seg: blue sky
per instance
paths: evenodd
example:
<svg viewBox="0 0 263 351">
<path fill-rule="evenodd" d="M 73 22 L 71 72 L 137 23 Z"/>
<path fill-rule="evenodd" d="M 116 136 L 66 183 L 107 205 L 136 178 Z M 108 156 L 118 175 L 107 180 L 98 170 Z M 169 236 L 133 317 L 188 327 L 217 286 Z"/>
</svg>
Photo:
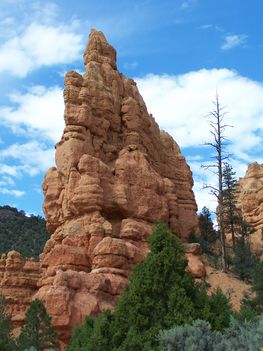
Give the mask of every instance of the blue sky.
<svg viewBox="0 0 263 351">
<path fill-rule="evenodd" d="M 135 79 L 148 107 L 148 111 L 153 114 L 160 126 L 175 137 L 192 169 L 195 181 L 195 191 L 199 209 L 205 205 L 215 209 L 215 200 L 202 190 L 203 184 L 213 184 L 216 177 L 200 168 L 200 164 L 208 162 L 212 151 L 201 145 L 210 139 L 207 116 L 213 107 L 212 102 L 217 89 L 222 104 L 228 112 L 226 122 L 234 127 L 225 132 L 232 142 L 229 148 L 233 154 L 232 163 L 239 177 L 244 175 L 248 163 L 255 161 L 263 163 L 262 151 L 263 147 L 263 38 L 262 22 L 263 0 L 220 0 L 194 0 L 88 1 L 61 1 L 1 0 L 0 5 L 0 195 L 0 205 L 9 204 L 30 213 L 40 213 L 43 199 L 41 185 L 45 171 L 54 164 L 54 145 L 59 139 L 63 130 L 63 76 L 67 70 L 73 69 L 83 72 L 82 56 L 91 27 L 102 30 L 111 44 L 117 49 L 119 70 L 126 75 Z"/>
</svg>

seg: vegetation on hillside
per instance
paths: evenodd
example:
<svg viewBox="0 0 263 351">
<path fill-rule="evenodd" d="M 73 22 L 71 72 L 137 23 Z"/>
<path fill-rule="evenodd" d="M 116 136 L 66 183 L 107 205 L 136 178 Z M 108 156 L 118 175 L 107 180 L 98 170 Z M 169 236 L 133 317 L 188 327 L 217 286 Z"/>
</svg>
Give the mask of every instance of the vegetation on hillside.
<svg viewBox="0 0 263 351">
<path fill-rule="evenodd" d="M 12 334 L 12 324 L 11 319 L 6 310 L 5 300 L 4 297 L 0 296 L 0 351 L 36 351 L 57 350 L 59 345 L 56 334 L 51 324 L 51 318 L 46 311 L 45 307 L 42 302 L 36 299 L 32 302 L 27 311 L 25 317 L 25 322 L 17 339 L 16 340 Z"/>
<path fill-rule="evenodd" d="M 12 250 L 16 250 L 22 254 L 26 257 L 33 257 L 37 258 L 42 251 L 45 243 L 48 239 L 49 235 L 46 229 L 46 222 L 42 217 L 38 216 L 31 215 L 30 217 L 26 216 L 25 211 L 19 211 L 15 208 L 8 206 L 0 206 L 0 254 L 5 253 Z"/>
<path fill-rule="evenodd" d="M 188 323 L 192 323 L 195 319 L 201 318 L 211 323 L 213 329 L 221 330 L 229 325 L 231 310 L 227 299 L 219 289 L 213 296 L 208 296 L 204 287 L 195 283 L 191 274 L 186 271 L 187 261 L 182 247 L 175 235 L 171 234 L 166 226 L 158 223 L 149 239 L 151 251 L 144 261 L 136 266 L 130 278 L 130 285 L 122 294 L 113 313 L 109 311 L 103 312 L 95 319 L 88 317 L 83 325 L 75 328 L 71 342 L 67 349 L 69 351 L 146 351 L 158 349 L 158 335 L 161 330 Z"/>
<path fill-rule="evenodd" d="M 244 350 L 248 351 L 261 350 L 263 339 L 263 317 L 262 315 L 259 321 L 239 321 L 231 318 L 230 326 L 222 332 L 212 330 L 211 326 L 208 322 L 201 320 L 197 320 L 191 325 L 186 325 L 161 332 L 159 338 L 164 351 L 205 351 L 209 350 L 222 351 Z"/>
</svg>

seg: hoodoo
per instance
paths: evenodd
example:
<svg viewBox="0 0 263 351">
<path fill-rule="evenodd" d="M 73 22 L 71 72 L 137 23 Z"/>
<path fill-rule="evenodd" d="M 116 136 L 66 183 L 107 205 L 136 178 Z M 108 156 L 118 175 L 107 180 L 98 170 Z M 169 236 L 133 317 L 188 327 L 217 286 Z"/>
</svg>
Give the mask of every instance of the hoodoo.
<svg viewBox="0 0 263 351">
<path fill-rule="evenodd" d="M 149 113 L 134 81 L 125 77 L 117 70 L 115 49 L 105 40 L 104 34 L 92 29 L 84 56 L 85 72 L 83 76 L 73 71 L 66 73 L 64 94 L 65 106 L 65 127 L 63 135 L 56 147 L 56 166 L 47 171 L 43 184 L 45 198 L 43 207 L 51 237 L 47 242 L 40 260 L 41 271 L 37 292 L 32 298 L 37 297 L 43 301 L 50 315 L 61 340 L 67 343 L 70 337 L 72 326 L 82 322 L 86 315 L 95 315 L 105 308 L 114 308 L 114 302 L 121 292 L 128 285 L 128 277 L 134 264 L 142 261 L 148 252 L 147 239 L 154 224 L 159 221 L 167 223 L 172 231 L 185 242 L 190 231 L 197 228 L 196 203 L 192 189 L 193 183 L 191 171 L 180 151 L 179 147 L 169 134 L 160 130 L 154 119 Z"/>
<path fill-rule="evenodd" d="M 259 164 L 256 162 L 249 164 L 245 176 L 239 179 L 238 186 L 239 194 L 237 200 L 237 205 L 240 210 L 243 217 L 252 227 L 256 231 L 252 236 L 251 245 L 253 250 L 262 256 L 263 248 L 263 182 L 263 164 Z"/>
</svg>

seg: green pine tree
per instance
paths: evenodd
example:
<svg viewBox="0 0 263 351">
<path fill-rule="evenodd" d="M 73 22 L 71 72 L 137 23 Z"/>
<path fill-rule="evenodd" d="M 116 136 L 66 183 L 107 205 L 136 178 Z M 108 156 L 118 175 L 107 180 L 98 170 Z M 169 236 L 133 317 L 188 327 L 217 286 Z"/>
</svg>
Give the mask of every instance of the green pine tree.
<svg viewBox="0 0 263 351">
<path fill-rule="evenodd" d="M 197 242 L 199 242 L 201 246 L 203 252 L 210 254 L 212 253 L 210 247 L 214 240 L 215 241 L 217 237 L 217 233 L 213 227 L 213 222 L 211 218 L 212 215 L 210 211 L 207 207 L 203 207 L 202 211 L 201 212 L 198 216 L 199 227 L 200 231 L 200 235 Z"/>
<path fill-rule="evenodd" d="M 42 302 L 36 299 L 31 304 L 25 316 L 25 322 L 21 330 L 18 340 L 19 350 L 23 351 L 26 349 L 30 349 L 30 347 L 34 347 L 36 351 L 43 351 L 47 349 L 55 350 L 58 346 L 56 334 L 51 324 L 51 317 L 47 313 L 45 307 Z"/>
<path fill-rule="evenodd" d="M 133 273 L 130 277 L 130 285 L 122 294 L 118 302 L 114 313 L 104 312 L 92 322 L 89 318 L 82 327 L 78 327 L 73 333 L 73 337 L 67 351 L 141 351 L 158 350 L 157 336 L 160 330 L 169 328 L 173 326 L 191 322 L 198 318 L 204 318 L 211 322 L 213 328 L 222 329 L 228 325 L 230 318 L 230 309 L 227 299 L 218 294 L 214 297 L 208 297 L 206 291 L 202 286 L 196 285 L 191 274 L 186 271 L 187 261 L 181 244 L 177 238 L 169 232 L 167 226 L 158 223 L 149 239 L 150 245 L 150 252 L 143 262 L 135 267 Z M 97 344 L 101 348 L 94 348 Z"/>
<path fill-rule="evenodd" d="M 242 236 L 241 238 L 236 239 L 236 245 L 234 250 L 233 265 L 233 269 L 234 273 L 236 273 L 240 279 L 244 281 L 244 280 L 249 281 L 251 280 L 252 269 L 255 267 L 257 261 L 256 258 L 251 251 L 250 246 L 246 239 Z"/>
<path fill-rule="evenodd" d="M 256 295 L 253 301 L 255 308 L 256 311 L 259 315 L 259 313 L 263 313 L 263 261 L 262 261 L 258 263 L 257 264 L 252 270 L 252 290 L 255 294 Z"/>
<path fill-rule="evenodd" d="M 227 232 L 231 233 L 232 239 L 233 248 L 235 248 L 236 235 L 237 225 L 239 222 L 240 216 L 238 210 L 236 206 L 237 188 L 237 181 L 235 177 L 235 173 L 231 165 L 226 162 L 223 169 L 223 211 L 224 223 L 226 231 Z"/>
<path fill-rule="evenodd" d="M 11 319 L 7 312 L 6 311 L 5 298 L 2 296 L 0 296 L 0 350 L 3 351 L 12 351 L 16 350 L 16 347 L 15 342 L 12 337 L 12 324 Z"/>
</svg>

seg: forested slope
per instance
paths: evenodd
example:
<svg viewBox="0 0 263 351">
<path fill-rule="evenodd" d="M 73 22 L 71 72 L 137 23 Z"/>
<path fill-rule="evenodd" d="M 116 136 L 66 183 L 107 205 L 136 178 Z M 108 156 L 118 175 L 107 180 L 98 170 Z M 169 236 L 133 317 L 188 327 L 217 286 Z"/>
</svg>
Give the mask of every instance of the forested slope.
<svg viewBox="0 0 263 351">
<path fill-rule="evenodd" d="M 21 253 L 27 257 L 33 257 L 37 258 L 42 251 L 43 247 L 49 236 L 46 227 L 46 223 L 44 218 L 35 215 L 27 216 L 24 211 L 19 211 L 15 208 L 8 206 L 0 206 L 0 254 L 5 253 L 11 250 L 15 250 Z"/>
</svg>

